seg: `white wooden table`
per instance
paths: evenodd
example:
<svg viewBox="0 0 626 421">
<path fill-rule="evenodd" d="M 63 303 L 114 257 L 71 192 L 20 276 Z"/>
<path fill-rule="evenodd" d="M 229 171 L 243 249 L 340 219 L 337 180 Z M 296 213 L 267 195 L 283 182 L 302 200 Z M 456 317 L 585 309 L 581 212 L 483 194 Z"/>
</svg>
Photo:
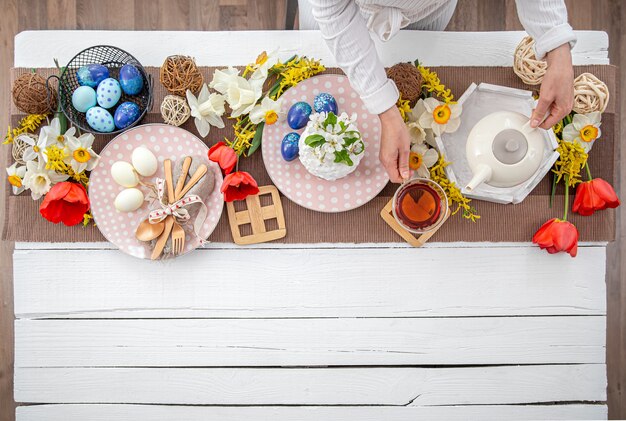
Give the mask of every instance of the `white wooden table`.
<svg viewBox="0 0 626 421">
<path fill-rule="evenodd" d="M 77 244 L 18 243 L 14 254 L 15 326 L 15 401 L 42 404 L 17 408 L 17 421 L 152 420 L 331 420 L 498 419 L 606 419 L 605 316 L 605 244 L 582 243 L 576 260 L 566 255 L 551 256 L 528 243 L 433 243 L 420 250 L 399 244 L 262 245 L 244 248 L 216 243 L 179 260 L 155 263 L 127 257 L 107 243 Z M 167 54 L 192 54 L 200 65 L 241 65 L 253 60 L 260 51 L 281 47 L 284 57 L 299 53 L 320 58 L 329 66 L 335 64 L 317 32 L 132 32 L 42 31 L 20 33 L 15 40 L 15 67 L 52 67 L 52 56 L 66 63 L 78 50 L 104 42 L 127 49 L 145 65 L 160 65 Z M 418 58 L 427 65 L 512 65 L 511 53 L 524 33 L 436 33 L 404 31 L 379 49 L 386 65 Z M 608 64 L 606 33 L 581 31 L 573 55 L 575 64 Z"/>
</svg>

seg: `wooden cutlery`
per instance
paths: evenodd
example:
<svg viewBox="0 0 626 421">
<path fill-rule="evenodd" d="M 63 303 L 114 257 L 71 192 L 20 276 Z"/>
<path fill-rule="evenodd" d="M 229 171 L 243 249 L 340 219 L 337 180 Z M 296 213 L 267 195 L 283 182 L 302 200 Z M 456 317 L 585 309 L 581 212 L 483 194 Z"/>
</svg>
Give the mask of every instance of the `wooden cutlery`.
<svg viewBox="0 0 626 421">
<path fill-rule="evenodd" d="M 172 241 L 172 251 L 174 255 L 182 254 L 184 250 L 185 240 L 185 232 L 182 226 L 176 222 L 174 217 L 170 215 L 163 221 L 157 224 L 150 224 L 148 220 L 144 220 L 139 226 L 136 232 L 136 237 L 142 241 L 149 241 L 158 237 L 151 256 L 152 261 L 158 259 L 161 255 L 168 239 L 171 233 Z M 198 168 L 185 186 L 185 182 L 192 162 L 192 157 L 186 157 L 183 163 L 182 170 L 175 187 L 173 183 L 172 166 L 172 162 L 168 159 L 164 161 L 164 169 L 165 173 L 168 203 L 172 204 L 184 197 L 187 192 L 197 184 L 208 171 L 208 167 L 202 163 Z M 146 224 L 155 226 L 150 227 Z M 162 227 L 158 226 L 162 223 Z"/>
</svg>

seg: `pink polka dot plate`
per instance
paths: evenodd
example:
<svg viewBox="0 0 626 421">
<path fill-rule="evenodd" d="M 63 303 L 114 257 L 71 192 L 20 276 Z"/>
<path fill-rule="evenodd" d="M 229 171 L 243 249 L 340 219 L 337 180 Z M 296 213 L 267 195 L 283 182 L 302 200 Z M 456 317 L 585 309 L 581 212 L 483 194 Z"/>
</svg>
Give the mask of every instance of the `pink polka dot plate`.
<svg viewBox="0 0 626 421">
<path fill-rule="evenodd" d="M 142 242 L 135 238 L 135 229 L 150 211 L 148 202 L 144 202 L 141 208 L 133 212 L 118 212 L 114 206 L 115 197 L 124 189 L 111 178 L 110 169 L 112 164 L 118 161 L 131 162 L 132 151 L 139 146 L 146 146 L 157 158 L 159 163 L 157 172 L 153 177 L 141 179 L 145 183 L 154 183 L 156 177 L 164 178 L 163 161 L 168 158 L 174 162 L 187 156 L 201 156 L 205 158 L 204 163 L 208 165 L 215 175 L 215 187 L 205 202 L 209 213 L 200 231 L 200 235 L 205 239 L 211 234 L 217 225 L 223 210 L 223 197 L 219 189 L 223 180 L 219 166 L 207 159 L 208 147 L 197 137 L 183 129 L 163 124 L 147 124 L 132 128 L 111 140 L 102 151 L 100 161 L 91 173 L 89 187 L 92 214 L 97 225 L 105 238 L 124 252 L 135 257 L 149 259 L 152 251 L 148 243 Z M 186 245 L 183 254 L 190 252 L 199 246 L 202 242 L 187 228 Z M 146 196 L 150 190 L 145 187 L 137 186 Z"/>
<path fill-rule="evenodd" d="M 380 146 L 380 123 L 378 117 L 368 112 L 360 98 L 350 85 L 347 77 L 340 75 L 321 75 L 306 80 L 291 88 L 282 95 L 285 114 L 294 103 L 301 101 L 305 101 L 312 105 L 317 93 L 326 92 L 334 96 L 337 102 L 339 113 L 345 112 L 349 115 L 357 114 L 357 125 L 365 143 L 365 155 L 355 171 L 343 178 L 333 181 L 324 180 L 309 173 L 297 158 L 289 163 L 283 159 L 281 153 L 281 143 L 284 136 L 293 131 L 288 125 L 285 117 L 273 125 L 266 125 L 263 133 L 262 150 L 265 167 L 274 184 L 288 198 L 303 207 L 316 211 L 333 213 L 351 210 L 359 207 L 371 200 L 384 188 L 388 181 L 388 176 L 378 158 Z M 295 132 L 302 133 L 303 128 Z"/>
</svg>

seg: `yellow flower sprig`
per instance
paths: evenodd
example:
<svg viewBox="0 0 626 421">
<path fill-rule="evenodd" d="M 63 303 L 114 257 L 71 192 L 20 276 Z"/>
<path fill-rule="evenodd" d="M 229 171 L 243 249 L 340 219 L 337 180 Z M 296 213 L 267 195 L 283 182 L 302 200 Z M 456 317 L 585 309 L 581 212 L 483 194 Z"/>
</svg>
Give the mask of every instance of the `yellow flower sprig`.
<svg viewBox="0 0 626 421">
<path fill-rule="evenodd" d="M 555 175 L 555 183 L 558 183 L 563 178 L 568 181 L 569 186 L 573 187 L 582 182 L 582 177 L 581 172 L 587 163 L 588 155 L 580 145 L 574 142 L 569 142 L 562 140 L 558 140 L 559 145 L 557 151 L 559 154 L 559 158 L 555 163 L 552 171 Z"/>
<path fill-rule="evenodd" d="M 450 89 L 446 88 L 441 82 L 436 72 L 433 71 L 418 64 L 417 68 L 421 75 L 423 79 L 422 86 L 427 92 L 435 94 L 438 98 L 446 103 L 450 103 L 454 101 L 454 97 Z"/>
<path fill-rule="evenodd" d="M 429 169 L 430 173 L 430 178 L 441 186 L 447 195 L 448 200 L 448 204 L 451 210 L 451 216 L 461 211 L 463 218 L 476 222 L 476 220 L 480 218 L 475 209 L 470 205 L 471 199 L 466 198 L 455 184 L 449 180 L 445 172 L 444 168 L 450 164 L 446 162 L 443 156 L 440 156 L 436 164 Z M 453 204 L 456 204 L 456 209 L 452 210 Z"/>
<path fill-rule="evenodd" d="M 21 119 L 16 128 L 12 128 L 9 125 L 3 144 L 8 144 L 13 143 L 14 139 L 21 134 L 26 133 L 34 133 L 41 124 L 47 115 L 45 114 L 30 114 L 25 117 Z"/>
<path fill-rule="evenodd" d="M 407 121 L 408 123 L 408 116 L 411 111 L 410 103 L 409 100 L 403 100 L 401 94 L 400 95 L 396 104 L 401 116 L 406 124 Z"/>
<path fill-rule="evenodd" d="M 65 160 L 68 156 L 64 149 L 56 145 L 51 145 L 45 149 L 48 160 L 46 164 L 46 169 L 50 170 L 51 169 L 60 174 L 66 174 L 73 180 L 81 184 L 86 188 L 88 187 L 89 179 L 85 172 L 75 173 L 71 166 L 66 163 Z"/>
<path fill-rule="evenodd" d="M 233 127 L 234 129 L 234 136 L 232 141 L 225 138 L 225 143 L 232 148 L 236 152 L 238 156 L 245 156 L 251 146 L 256 133 L 257 125 L 251 122 L 248 116 L 241 116 L 236 118 L 236 121 Z"/>
<path fill-rule="evenodd" d="M 272 73 L 277 74 L 277 80 L 273 87 L 269 91 L 268 95 L 271 99 L 275 100 L 281 96 L 285 90 L 296 85 L 300 82 L 322 72 L 326 69 L 319 60 L 310 59 L 305 56 L 301 57 L 296 56 L 284 63 L 278 63 L 271 68 Z"/>
</svg>

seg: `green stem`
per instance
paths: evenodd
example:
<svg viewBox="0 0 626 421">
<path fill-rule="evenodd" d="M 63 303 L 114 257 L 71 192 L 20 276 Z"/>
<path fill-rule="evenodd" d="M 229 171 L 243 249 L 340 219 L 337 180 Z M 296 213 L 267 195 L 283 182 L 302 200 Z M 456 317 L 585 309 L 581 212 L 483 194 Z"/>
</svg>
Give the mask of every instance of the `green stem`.
<svg viewBox="0 0 626 421">
<path fill-rule="evenodd" d="M 557 176 L 552 171 L 552 186 L 549 204 L 549 207 L 552 208 L 555 196 L 557 183 L 556 180 L 557 180 Z"/>
<path fill-rule="evenodd" d="M 565 208 L 564 212 L 563 221 L 567 221 L 568 212 L 569 208 L 569 176 L 565 174 L 565 204 L 564 208 Z"/>
<path fill-rule="evenodd" d="M 585 162 L 585 166 L 589 182 L 590 181 L 593 179 L 591 174 L 590 169 L 588 162 Z"/>
</svg>

